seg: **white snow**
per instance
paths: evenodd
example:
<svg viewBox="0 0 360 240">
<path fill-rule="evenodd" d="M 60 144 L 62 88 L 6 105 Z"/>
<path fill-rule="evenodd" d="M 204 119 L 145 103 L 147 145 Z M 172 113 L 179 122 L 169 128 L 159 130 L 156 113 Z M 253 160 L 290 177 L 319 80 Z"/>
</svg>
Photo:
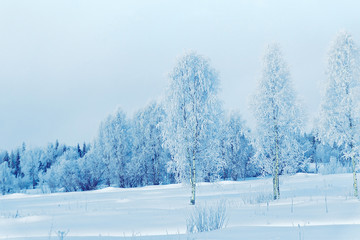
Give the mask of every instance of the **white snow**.
<svg viewBox="0 0 360 240">
<path fill-rule="evenodd" d="M 64 239 L 158 239 L 162 240 L 173 239 L 255 239 L 292 239 L 296 240 L 301 239 L 307 240 L 312 239 L 360 239 L 360 201 L 352 196 L 352 174 L 325 175 L 305 174 L 299 174 L 292 176 L 280 176 L 280 183 L 281 200 L 276 201 L 271 200 L 272 194 L 272 178 L 256 179 L 235 182 L 229 181 L 213 183 L 199 183 L 197 190 L 197 204 L 208 204 L 225 199 L 228 207 L 228 223 L 226 228 L 210 232 L 188 235 L 186 231 L 186 218 L 194 206 L 189 205 L 190 187 L 179 184 L 160 186 L 152 186 L 130 189 L 107 188 L 95 191 L 48 194 L 13 194 L 0 197 L 0 239 L 57 239 L 57 231 L 69 232 Z"/>
</svg>

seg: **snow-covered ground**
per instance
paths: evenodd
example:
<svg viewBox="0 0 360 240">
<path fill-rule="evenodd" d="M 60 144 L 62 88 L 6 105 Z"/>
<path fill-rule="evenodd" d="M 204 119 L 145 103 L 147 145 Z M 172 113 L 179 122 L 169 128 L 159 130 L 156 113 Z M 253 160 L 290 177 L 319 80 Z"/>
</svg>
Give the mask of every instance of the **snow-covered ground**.
<svg viewBox="0 0 360 240">
<path fill-rule="evenodd" d="M 173 239 L 222 239 L 284 239 L 289 240 L 308 239 L 360 239 L 360 201 L 352 197 L 352 174 L 325 175 L 305 174 L 299 174 L 292 176 L 281 176 L 280 183 L 281 199 L 277 201 L 271 201 L 272 185 L 272 178 L 258 179 L 234 182 L 230 181 L 214 183 L 199 183 L 197 190 L 197 205 L 209 205 L 222 199 L 226 200 L 228 215 L 228 223 L 226 228 L 210 232 L 186 235 L 186 221 L 187 217 L 194 207 L 189 204 L 190 190 L 188 186 L 180 185 L 151 186 L 131 189 L 108 188 L 96 191 L 48 194 L 13 194 L 0 197 L 0 239 L 58 239 L 57 231 L 69 232 L 64 239 L 158 239 L 162 240 Z"/>
</svg>

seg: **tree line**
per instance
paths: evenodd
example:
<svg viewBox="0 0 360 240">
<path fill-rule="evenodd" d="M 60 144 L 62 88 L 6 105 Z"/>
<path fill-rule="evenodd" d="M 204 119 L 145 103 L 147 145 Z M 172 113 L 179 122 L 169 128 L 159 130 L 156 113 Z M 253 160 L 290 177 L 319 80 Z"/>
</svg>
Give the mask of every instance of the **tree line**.
<svg viewBox="0 0 360 240">
<path fill-rule="evenodd" d="M 195 205 L 196 193 L 196 183 L 200 181 L 235 180 L 261 176 L 272 176 L 274 200 L 280 197 L 279 175 L 301 172 L 329 173 L 337 171 L 352 172 L 354 195 L 357 196 L 357 180 L 356 175 L 359 150 L 360 97 L 359 86 L 359 51 L 351 35 L 345 31 L 338 33 L 329 50 L 327 68 L 327 80 L 323 87 L 324 92 L 320 109 L 313 128 L 310 132 L 304 132 L 305 116 L 292 82 L 290 72 L 279 45 L 275 44 L 269 45 L 264 54 L 261 75 L 250 105 L 255 118 L 255 129 L 251 132 L 238 111 L 228 112 L 224 109 L 218 96 L 219 86 L 219 74 L 210 64 L 210 60 L 194 52 L 190 52 L 177 59 L 177 63 L 169 75 L 169 84 L 162 99 L 152 102 L 129 117 L 119 108 L 100 124 L 96 139 L 90 144 L 67 146 L 56 142 L 43 148 L 26 149 L 25 144 L 9 154 L 6 150 L 0 153 L 0 185 L 2 194 L 9 193 L 31 188 L 41 188 L 45 191 L 85 191 L 107 186 L 115 186 L 123 188 L 184 182 L 190 183 L 191 191 L 190 203 Z"/>
</svg>

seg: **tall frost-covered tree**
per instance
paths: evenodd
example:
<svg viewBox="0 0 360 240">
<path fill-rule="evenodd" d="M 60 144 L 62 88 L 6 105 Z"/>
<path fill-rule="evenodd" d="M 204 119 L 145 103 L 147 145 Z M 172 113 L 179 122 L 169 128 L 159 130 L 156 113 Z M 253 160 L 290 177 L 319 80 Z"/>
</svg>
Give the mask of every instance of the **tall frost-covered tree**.
<svg viewBox="0 0 360 240">
<path fill-rule="evenodd" d="M 252 108 L 256 122 L 256 140 L 255 142 L 257 151 L 253 159 L 261 168 L 262 174 L 272 174 L 273 178 L 273 195 L 274 199 L 280 198 L 279 175 L 283 172 L 291 173 L 296 171 L 297 167 L 303 159 L 303 155 L 301 149 L 297 140 L 301 130 L 303 118 L 299 105 L 298 105 L 287 65 L 284 60 L 280 48 L 276 43 L 268 46 L 263 59 L 263 68 L 261 77 L 258 83 L 257 90 L 252 103 Z"/>
<path fill-rule="evenodd" d="M 164 132 L 165 142 L 171 153 L 173 159 L 171 167 L 175 174 L 178 181 L 190 180 L 192 190 L 190 203 L 194 205 L 195 201 L 196 183 L 197 179 L 209 180 L 216 176 L 222 167 L 219 151 L 219 142 L 216 136 L 219 119 L 221 113 L 219 101 L 217 97 L 219 81 L 217 73 L 210 65 L 208 60 L 192 51 L 179 58 L 175 67 L 169 76 L 170 82 L 165 101 L 165 110 L 167 114 L 166 120 L 164 124 Z"/>
<path fill-rule="evenodd" d="M 327 74 L 328 74 L 327 82 L 325 86 L 325 93 L 321 103 L 319 130 L 319 138 L 324 142 L 329 144 L 343 147 L 343 157 L 351 164 L 353 173 L 353 179 L 354 195 L 358 197 L 358 192 L 356 170 L 356 159 L 359 154 L 360 114 L 359 67 L 359 51 L 352 37 L 349 33 L 343 31 L 338 34 L 331 46 L 328 56 Z"/>
<path fill-rule="evenodd" d="M 119 109 L 114 114 L 109 116 L 105 121 L 101 123 L 99 131 L 99 135 L 95 144 L 94 148 L 96 148 L 94 152 L 99 154 L 98 158 L 105 163 L 106 169 L 104 176 L 107 184 L 116 184 L 121 187 L 125 187 L 128 185 L 127 178 L 127 165 L 131 158 L 131 143 L 132 143 L 130 131 L 129 123 L 124 112 Z"/>
<path fill-rule="evenodd" d="M 24 152 L 21 158 L 21 168 L 23 175 L 24 175 L 22 179 L 19 179 L 19 182 L 21 182 L 22 187 L 29 187 L 35 188 L 35 187 L 39 181 L 40 162 L 44 154 L 43 150 L 39 148 L 35 148 L 35 149 L 28 150 Z"/>
<path fill-rule="evenodd" d="M 166 115 L 163 107 L 160 103 L 153 102 L 135 114 L 132 125 L 133 133 L 133 147 L 132 151 L 133 153 L 131 163 L 129 168 L 129 172 L 133 179 L 134 185 L 158 185 L 162 182 L 168 182 L 166 171 L 166 163 L 168 162 L 169 156 L 168 150 L 164 147 L 162 133 L 160 126 L 161 122 L 163 122 Z"/>
</svg>

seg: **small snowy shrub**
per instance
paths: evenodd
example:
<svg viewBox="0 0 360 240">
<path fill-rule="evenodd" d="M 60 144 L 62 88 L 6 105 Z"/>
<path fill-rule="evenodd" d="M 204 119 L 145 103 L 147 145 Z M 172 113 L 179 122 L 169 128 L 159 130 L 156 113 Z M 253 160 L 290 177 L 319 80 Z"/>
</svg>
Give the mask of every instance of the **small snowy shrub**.
<svg viewBox="0 0 360 240">
<path fill-rule="evenodd" d="M 273 200 L 273 194 L 269 192 L 257 192 L 253 193 L 251 192 L 246 194 L 245 194 L 242 196 L 241 197 L 244 204 L 256 204 L 265 203 L 269 202 Z"/>
<path fill-rule="evenodd" d="M 225 201 L 221 201 L 211 206 L 206 205 L 204 206 L 196 206 L 192 213 L 190 214 L 187 220 L 187 232 L 190 233 L 202 232 L 215 230 L 224 228 L 227 220 L 227 206 Z"/>
</svg>

